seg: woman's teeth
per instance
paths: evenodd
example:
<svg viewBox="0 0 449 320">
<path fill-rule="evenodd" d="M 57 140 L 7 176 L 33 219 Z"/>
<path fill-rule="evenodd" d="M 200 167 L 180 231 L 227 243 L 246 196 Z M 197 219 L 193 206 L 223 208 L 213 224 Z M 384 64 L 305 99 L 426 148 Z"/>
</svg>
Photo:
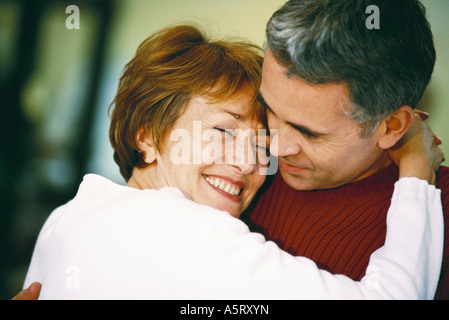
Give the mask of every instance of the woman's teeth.
<svg viewBox="0 0 449 320">
<path fill-rule="evenodd" d="M 221 179 L 217 178 L 211 178 L 207 176 L 203 175 L 203 176 L 207 182 L 216 187 L 219 188 L 227 193 L 236 196 L 240 194 L 241 188 L 237 186 L 230 184 L 227 182 Z"/>
</svg>

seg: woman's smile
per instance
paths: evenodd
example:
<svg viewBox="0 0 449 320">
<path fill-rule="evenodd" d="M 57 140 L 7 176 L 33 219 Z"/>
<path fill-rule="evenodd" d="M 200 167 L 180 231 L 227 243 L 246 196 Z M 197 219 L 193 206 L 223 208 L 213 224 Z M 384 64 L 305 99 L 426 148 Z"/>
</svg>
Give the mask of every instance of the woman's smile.
<svg viewBox="0 0 449 320">
<path fill-rule="evenodd" d="M 231 179 L 220 176 L 209 176 L 203 174 L 204 178 L 213 189 L 222 195 L 234 201 L 238 202 L 242 201 L 240 196 L 244 187 L 244 183 L 240 181 L 231 181 Z"/>
</svg>

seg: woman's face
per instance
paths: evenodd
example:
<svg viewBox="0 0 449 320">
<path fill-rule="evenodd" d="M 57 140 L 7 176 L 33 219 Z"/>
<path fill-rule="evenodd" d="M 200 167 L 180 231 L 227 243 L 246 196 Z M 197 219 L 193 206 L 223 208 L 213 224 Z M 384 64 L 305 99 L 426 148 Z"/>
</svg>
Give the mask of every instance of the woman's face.
<svg viewBox="0 0 449 320">
<path fill-rule="evenodd" d="M 249 111 L 252 104 L 253 92 L 248 89 L 228 100 L 217 103 L 213 103 L 205 97 L 199 96 L 192 97 L 184 112 L 175 123 L 169 135 L 163 143 L 160 153 L 156 152 L 156 163 L 144 169 L 151 180 L 150 187 L 158 189 L 165 186 L 177 187 L 188 197 L 196 202 L 229 212 L 233 216 L 238 217 L 247 207 L 265 180 L 267 165 L 266 149 L 270 148 L 267 135 L 261 124 L 254 120 L 249 118 Z"/>
</svg>

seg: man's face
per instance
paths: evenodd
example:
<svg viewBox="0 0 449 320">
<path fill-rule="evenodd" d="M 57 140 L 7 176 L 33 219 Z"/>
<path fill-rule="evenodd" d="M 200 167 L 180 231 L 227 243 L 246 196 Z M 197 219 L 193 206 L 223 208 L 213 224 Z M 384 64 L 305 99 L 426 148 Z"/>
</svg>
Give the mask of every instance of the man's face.
<svg viewBox="0 0 449 320">
<path fill-rule="evenodd" d="M 299 78 L 287 77 L 286 69 L 279 64 L 268 49 L 263 66 L 262 81 L 259 98 L 267 108 L 269 130 L 277 129 L 277 134 L 273 136 L 270 151 L 279 158 L 279 169 L 284 180 L 292 187 L 298 190 L 309 190 L 333 188 L 365 178 L 391 163 L 385 151 L 378 146 L 379 130 L 375 130 L 369 138 L 361 138 L 361 126 L 353 121 L 348 112 L 348 106 L 349 98 L 347 84 L 329 84 L 311 85 Z"/>
</svg>

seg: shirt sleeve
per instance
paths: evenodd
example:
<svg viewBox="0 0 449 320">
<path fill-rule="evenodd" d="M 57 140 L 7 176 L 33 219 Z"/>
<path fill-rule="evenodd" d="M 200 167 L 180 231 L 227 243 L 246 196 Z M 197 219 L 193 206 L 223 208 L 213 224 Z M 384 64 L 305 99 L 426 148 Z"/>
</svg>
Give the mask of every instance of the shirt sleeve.
<svg viewBox="0 0 449 320">
<path fill-rule="evenodd" d="M 234 248 L 215 248 L 217 254 L 227 256 L 226 265 L 228 270 L 236 270 L 234 274 L 235 281 L 219 276 L 214 270 L 223 270 L 223 265 L 218 265 L 219 257 L 205 269 L 203 282 L 213 283 L 204 296 L 220 298 L 227 298 L 288 299 L 433 299 L 439 278 L 443 245 L 443 219 L 440 190 L 417 178 L 402 178 L 396 184 L 387 218 L 387 233 L 385 245 L 372 254 L 365 277 L 359 282 L 342 275 L 334 275 L 318 268 L 314 262 L 304 257 L 293 257 L 282 251 L 273 243 L 258 239 L 253 235 L 251 240 L 241 238 L 241 242 L 236 242 Z M 235 292 L 241 293 L 236 298 Z M 260 241 L 259 246 L 254 243 Z"/>
</svg>

